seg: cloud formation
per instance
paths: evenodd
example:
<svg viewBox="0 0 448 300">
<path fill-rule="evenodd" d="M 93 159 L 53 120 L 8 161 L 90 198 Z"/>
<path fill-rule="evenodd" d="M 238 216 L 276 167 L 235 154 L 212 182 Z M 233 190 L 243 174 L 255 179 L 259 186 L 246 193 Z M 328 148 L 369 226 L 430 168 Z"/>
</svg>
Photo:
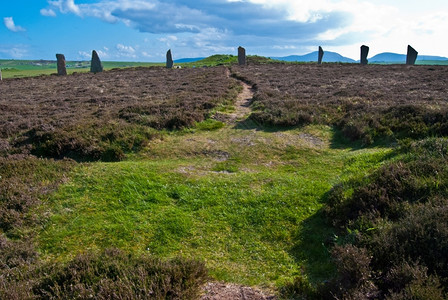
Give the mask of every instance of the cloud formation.
<svg viewBox="0 0 448 300">
<path fill-rule="evenodd" d="M 41 10 L 41 14 L 53 16 L 53 13 L 72 14 L 85 18 L 89 17 L 96 18 L 108 23 L 122 23 L 143 33 L 154 35 L 154 39 L 160 48 L 168 46 L 200 55 L 206 55 L 220 51 L 234 51 L 238 45 L 242 45 L 258 54 L 281 53 L 302 53 L 313 50 L 320 45 L 327 47 L 333 51 L 341 50 L 351 57 L 358 57 L 359 48 L 354 46 L 372 41 L 384 51 L 397 51 L 415 40 L 423 40 L 422 35 L 427 37 L 420 47 L 429 47 L 430 41 L 442 36 L 446 31 L 448 22 L 444 13 L 434 16 L 419 12 L 415 15 L 408 15 L 392 4 L 383 5 L 371 0 L 223 0 L 91 0 L 76 4 L 74 0 L 48 0 L 48 7 Z M 134 53 L 123 51 L 131 57 L 145 55 L 134 46 Z"/>
<path fill-rule="evenodd" d="M 26 29 L 20 26 L 15 25 L 13 18 L 14 17 L 4 17 L 3 22 L 4 20 L 4 26 L 5 24 L 6 28 L 13 32 L 22 32 L 26 31 Z"/>
<path fill-rule="evenodd" d="M 40 11 L 41 15 L 51 17 L 55 17 L 56 15 L 55 11 L 51 9 L 41 9 Z"/>
<path fill-rule="evenodd" d="M 61 12 L 64 13 L 72 13 L 76 15 L 81 16 L 81 11 L 78 5 L 75 4 L 74 0 L 57 0 L 55 1 L 48 1 L 50 7 L 57 9 Z"/>
<path fill-rule="evenodd" d="M 28 46 L 23 44 L 19 45 L 10 45 L 0 44 L 0 54 L 2 54 L 6 55 L 15 59 L 20 59 L 28 55 L 29 51 L 28 50 Z"/>
<path fill-rule="evenodd" d="M 346 25 L 351 19 L 350 13 L 338 11 L 318 11 L 320 17 L 305 21 L 292 19 L 287 9 L 282 7 L 266 7 L 262 4 L 245 1 L 231 2 L 224 0 L 207 1 L 203 0 L 193 1 L 182 1 L 132 0 L 104 1 L 88 4 L 75 4 L 73 0 L 60 0 L 56 1 L 49 1 L 50 9 L 55 9 L 63 13 L 73 13 L 77 15 L 95 17 L 111 23 L 122 21 L 126 24 L 135 28 L 142 32 L 157 34 L 199 33 L 212 29 L 235 35 L 256 35 L 262 37 L 275 35 L 279 37 L 308 39 L 331 28 L 338 28 Z"/>
</svg>

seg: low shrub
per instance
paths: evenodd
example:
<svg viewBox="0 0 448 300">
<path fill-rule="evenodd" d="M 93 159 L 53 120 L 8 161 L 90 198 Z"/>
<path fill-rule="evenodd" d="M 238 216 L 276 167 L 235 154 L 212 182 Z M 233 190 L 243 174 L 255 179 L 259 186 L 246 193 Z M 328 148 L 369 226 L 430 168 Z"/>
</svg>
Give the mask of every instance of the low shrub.
<svg viewBox="0 0 448 300">
<path fill-rule="evenodd" d="M 31 153 L 39 157 L 54 158 L 56 159 L 69 158 L 79 161 L 120 161 L 125 159 L 125 152 L 138 151 L 149 143 L 151 140 L 160 135 L 153 129 L 138 125 L 121 122 L 108 122 L 99 124 L 93 123 L 81 124 L 72 127 L 57 129 L 51 128 L 34 128 L 26 133 L 26 138 L 18 140 L 16 144 L 19 147 L 25 145 L 31 145 Z"/>
<path fill-rule="evenodd" d="M 45 271 L 46 276 L 34 285 L 33 292 L 40 299 L 84 299 L 88 298 L 103 299 L 194 299 L 198 297 L 201 285 L 208 279 L 207 271 L 203 263 L 198 261 L 178 258 L 167 261 L 163 261 L 147 256 L 136 257 L 115 249 L 110 249 L 98 254 L 83 254 L 79 255 L 65 266 L 53 265 Z"/>
<path fill-rule="evenodd" d="M 446 267 L 448 264 L 448 200 L 439 198 L 432 200 L 425 204 L 415 205 L 408 209 L 407 213 L 404 217 L 379 231 L 371 237 L 367 239 L 365 243 L 368 247 L 374 257 L 372 262 L 376 269 L 383 269 L 388 268 L 391 262 L 398 263 L 405 260 L 417 261 L 428 268 L 430 274 L 436 274 L 444 278 L 448 279 L 448 271 Z"/>
<path fill-rule="evenodd" d="M 439 278 L 433 275 L 428 275 L 427 268 L 416 263 L 411 264 L 405 261 L 390 269 L 388 273 L 384 277 L 381 282 L 382 288 L 387 294 L 385 298 L 390 300 L 407 299 L 445 299 L 442 287 Z"/>
<path fill-rule="evenodd" d="M 280 294 L 282 298 L 287 299 L 293 299 L 310 300 L 319 299 L 319 295 L 317 293 L 317 289 L 311 285 L 309 281 L 305 277 L 301 276 L 296 276 L 292 281 L 285 284 L 280 290 Z"/>
<path fill-rule="evenodd" d="M 339 228 L 350 233 L 336 242 L 349 243 L 341 246 L 337 243 L 332 252 L 338 269 L 338 275 L 320 290 L 325 295 L 348 299 L 367 299 L 374 295 L 380 299 L 444 299 L 448 290 L 448 212 L 448 169 L 447 164 L 448 140 L 443 138 L 430 138 L 418 142 L 406 143 L 404 148 L 396 151 L 402 155 L 400 160 L 385 165 L 368 177 L 358 181 L 337 185 L 330 191 L 325 210 L 328 220 Z M 363 284 L 360 289 L 356 282 L 368 283 L 367 289 Z M 356 232 L 356 238 L 350 238 L 352 232 Z"/>
<path fill-rule="evenodd" d="M 372 274 L 370 267 L 370 258 L 366 249 L 357 247 L 352 245 L 346 245 L 342 246 L 336 245 L 332 251 L 332 256 L 337 268 L 337 275 L 320 289 L 320 293 L 323 299 L 377 299 L 379 292 L 373 281 Z"/>
<path fill-rule="evenodd" d="M 33 223 L 36 217 L 28 214 L 30 208 L 39 203 L 39 198 L 54 189 L 57 183 L 72 166 L 72 162 L 66 160 L 58 162 L 47 160 L 43 160 L 32 157 L 22 156 L 1 158 L 0 159 L 0 228 L 6 235 L 13 235 L 20 232 L 19 228 Z"/>
<path fill-rule="evenodd" d="M 328 204 L 325 210 L 333 225 L 341 227 L 361 221 L 372 222 L 377 219 L 384 218 L 391 220 L 397 220 L 406 215 L 408 206 L 417 203 L 425 203 L 434 196 L 440 195 L 448 196 L 448 167 L 446 163 L 447 139 L 431 139 L 414 143 L 406 159 L 388 164 L 382 167 L 367 178 L 363 184 L 355 185 L 353 191 L 349 196 L 345 196 L 344 186 L 337 186 L 331 190 L 328 196 Z"/>
</svg>

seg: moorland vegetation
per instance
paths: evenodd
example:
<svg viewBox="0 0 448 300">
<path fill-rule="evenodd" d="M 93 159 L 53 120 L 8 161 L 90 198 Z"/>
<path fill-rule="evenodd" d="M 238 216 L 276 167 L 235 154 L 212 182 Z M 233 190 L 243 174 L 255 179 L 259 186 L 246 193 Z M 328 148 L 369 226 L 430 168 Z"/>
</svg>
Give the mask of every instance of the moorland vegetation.
<svg viewBox="0 0 448 300">
<path fill-rule="evenodd" d="M 11 299 L 127 299 L 192 299 L 201 297 L 201 287 L 206 281 L 220 280 L 265 288 L 283 299 L 444 299 L 448 290 L 448 166 L 448 106 L 445 81 L 448 70 L 441 66 L 363 66 L 339 64 L 309 65 L 274 63 L 255 57 L 248 66 L 240 67 L 227 62 L 215 67 L 168 70 L 160 67 L 113 70 L 98 74 L 76 74 L 65 77 L 49 76 L 3 80 L 0 84 L 0 277 L 0 298 Z M 233 113 L 242 82 L 251 85 L 254 95 L 250 102 L 251 114 L 236 122 L 214 117 Z"/>
</svg>

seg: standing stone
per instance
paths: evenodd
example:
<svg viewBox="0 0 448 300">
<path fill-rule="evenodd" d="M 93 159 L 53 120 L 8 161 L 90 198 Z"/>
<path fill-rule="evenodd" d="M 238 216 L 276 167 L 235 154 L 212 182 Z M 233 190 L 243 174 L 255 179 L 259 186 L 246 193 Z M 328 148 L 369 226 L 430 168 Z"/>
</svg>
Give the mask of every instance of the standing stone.
<svg viewBox="0 0 448 300">
<path fill-rule="evenodd" d="M 171 49 L 167 51 L 166 58 L 166 68 L 170 68 L 169 69 L 173 68 L 174 63 L 172 58 Z"/>
<path fill-rule="evenodd" d="M 324 55 L 324 52 L 321 46 L 319 46 L 318 57 L 318 63 L 319 65 L 322 64 L 322 60 Z"/>
<path fill-rule="evenodd" d="M 65 56 L 62 54 L 56 54 L 57 61 L 57 65 L 58 75 L 64 76 L 67 75 L 66 66 Z"/>
<path fill-rule="evenodd" d="M 244 48 L 240 46 L 238 48 L 238 64 L 241 66 L 246 65 L 246 53 L 245 48 Z"/>
<path fill-rule="evenodd" d="M 361 48 L 361 55 L 360 64 L 363 65 L 367 65 L 368 63 L 368 59 L 367 59 L 369 51 L 369 47 L 364 45 L 362 45 Z"/>
<path fill-rule="evenodd" d="M 406 64 L 409 65 L 414 65 L 416 61 L 418 54 L 418 52 L 413 48 L 409 45 L 408 46 L 407 53 Z"/>
<path fill-rule="evenodd" d="M 96 51 L 94 50 L 93 49 L 92 54 L 91 65 L 90 72 L 94 73 L 98 73 L 103 71 L 103 67 L 100 59 Z"/>
<path fill-rule="evenodd" d="M 0 68 L 0 81 L 2 81 L 2 73 Z"/>
</svg>

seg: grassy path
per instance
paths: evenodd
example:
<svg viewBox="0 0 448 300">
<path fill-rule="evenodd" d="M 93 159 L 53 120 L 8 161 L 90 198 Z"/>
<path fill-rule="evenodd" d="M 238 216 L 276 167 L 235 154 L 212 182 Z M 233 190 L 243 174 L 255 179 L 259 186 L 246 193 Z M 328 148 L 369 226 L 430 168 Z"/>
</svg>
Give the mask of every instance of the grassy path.
<svg viewBox="0 0 448 300">
<path fill-rule="evenodd" d="M 140 154 L 118 163 L 96 163 L 80 165 L 73 174 L 72 179 L 51 196 L 42 208 L 49 219 L 38 231 L 40 250 L 44 258 L 64 261 L 83 251 L 117 247 L 138 253 L 149 252 L 160 257 L 182 256 L 203 259 L 216 279 L 243 284 L 273 287 L 304 271 L 314 279 L 324 279 L 332 269 L 326 249 L 322 244 L 332 233 L 322 220 L 319 211 L 325 200 L 325 194 L 334 184 L 355 176 L 363 176 L 380 165 L 391 150 L 383 148 L 357 150 L 346 147 L 337 140 L 332 129 L 325 126 L 312 126 L 281 131 L 258 127 L 246 120 L 245 126 L 228 125 L 213 131 L 195 129 L 179 133 L 168 134 L 153 142 Z M 246 103 L 250 97 L 250 90 L 246 86 L 230 120 L 239 120 L 248 113 Z"/>
</svg>

